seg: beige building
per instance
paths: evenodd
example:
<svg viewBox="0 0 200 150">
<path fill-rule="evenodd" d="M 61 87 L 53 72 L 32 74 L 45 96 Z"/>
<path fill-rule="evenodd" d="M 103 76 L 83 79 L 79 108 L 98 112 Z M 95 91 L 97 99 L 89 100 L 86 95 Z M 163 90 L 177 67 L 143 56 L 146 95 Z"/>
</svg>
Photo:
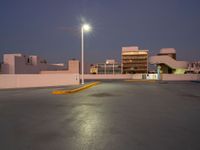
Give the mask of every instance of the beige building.
<svg viewBox="0 0 200 150">
<path fill-rule="evenodd" d="M 79 73 L 79 61 L 77 60 L 69 60 L 68 62 L 68 66 L 67 68 L 67 64 L 48 64 L 46 60 L 34 55 L 28 56 L 21 54 L 4 54 L 3 57 L 3 63 L 2 63 L 0 68 L 1 70 L 0 72 L 3 74 L 35 74 L 46 73 L 44 74 L 51 73 Z"/>
<path fill-rule="evenodd" d="M 140 48 L 132 46 L 134 47 L 122 47 L 121 60 L 122 58 L 122 73 L 126 74 L 143 73 L 148 73 L 148 50 L 140 50 L 138 49 Z"/>
<path fill-rule="evenodd" d="M 90 69 L 90 73 L 93 74 L 121 74 L 121 66 L 118 62 L 113 59 L 109 59 L 104 62 L 106 63 L 101 63 L 93 65 L 91 65 Z"/>
<path fill-rule="evenodd" d="M 172 48 L 162 48 L 159 53 L 155 56 L 151 56 L 149 60 L 150 64 L 153 64 L 157 66 L 157 68 L 159 67 L 161 75 L 162 74 L 184 74 L 186 70 L 188 67 L 189 62 L 185 61 L 180 61 L 176 60 L 176 49 Z"/>
</svg>

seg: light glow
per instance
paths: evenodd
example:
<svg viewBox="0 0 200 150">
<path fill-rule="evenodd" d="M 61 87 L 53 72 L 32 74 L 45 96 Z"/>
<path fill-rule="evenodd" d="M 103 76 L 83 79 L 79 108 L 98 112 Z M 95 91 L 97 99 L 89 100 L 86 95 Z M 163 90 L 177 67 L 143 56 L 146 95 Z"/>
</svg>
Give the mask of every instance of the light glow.
<svg viewBox="0 0 200 150">
<path fill-rule="evenodd" d="M 86 31 L 90 31 L 91 30 L 91 26 L 88 24 L 84 24 L 82 27 L 83 30 Z"/>
</svg>

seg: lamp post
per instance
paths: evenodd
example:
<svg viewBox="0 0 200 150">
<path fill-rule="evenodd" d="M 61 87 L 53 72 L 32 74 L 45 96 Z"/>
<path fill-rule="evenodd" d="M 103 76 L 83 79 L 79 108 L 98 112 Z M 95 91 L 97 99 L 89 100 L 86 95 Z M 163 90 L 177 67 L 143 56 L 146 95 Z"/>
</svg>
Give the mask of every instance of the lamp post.
<svg viewBox="0 0 200 150">
<path fill-rule="evenodd" d="M 88 24 L 83 24 L 81 28 L 81 84 L 84 84 L 84 31 L 88 32 L 89 31 L 91 30 L 91 26 Z"/>
</svg>

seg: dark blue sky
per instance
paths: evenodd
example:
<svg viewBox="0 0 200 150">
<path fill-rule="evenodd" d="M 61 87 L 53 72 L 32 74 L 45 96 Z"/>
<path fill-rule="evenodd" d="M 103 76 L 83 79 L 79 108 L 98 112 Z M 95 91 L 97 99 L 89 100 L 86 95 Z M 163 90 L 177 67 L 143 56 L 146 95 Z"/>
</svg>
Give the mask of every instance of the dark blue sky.
<svg viewBox="0 0 200 150">
<path fill-rule="evenodd" d="M 93 27 L 93 31 L 87 34 L 85 38 L 86 43 L 85 56 L 87 63 L 103 62 L 107 58 L 112 58 L 120 60 L 121 46 L 127 46 L 136 45 L 143 49 L 149 49 L 151 54 L 157 54 L 160 48 L 167 47 L 173 47 L 177 49 L 178 60 L 200 60 L 200 0 L 0 0 L 0 54 L 2 58 L 3 53 L 19 53 L 40 55 L 45 58 L 50 62 L 63 62 L 69 58 L 80 58 L 80 25 L 83 20 L 90 22 Z"/>
</svg>

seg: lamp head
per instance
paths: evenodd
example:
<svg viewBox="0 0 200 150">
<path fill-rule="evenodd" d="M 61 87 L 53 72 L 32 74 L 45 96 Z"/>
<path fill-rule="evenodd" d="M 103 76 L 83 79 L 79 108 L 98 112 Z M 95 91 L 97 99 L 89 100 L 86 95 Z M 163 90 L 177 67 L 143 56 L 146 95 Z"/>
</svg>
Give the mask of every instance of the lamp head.
<svg viewBox="0 0 200 150">
<path fill-rule="evenodd" d="M 83 30 L 86 31 L 90 31 L 91 30 L 91 26 L 88 24 L 83 24 L 82 27 Z"/>
</svg>

